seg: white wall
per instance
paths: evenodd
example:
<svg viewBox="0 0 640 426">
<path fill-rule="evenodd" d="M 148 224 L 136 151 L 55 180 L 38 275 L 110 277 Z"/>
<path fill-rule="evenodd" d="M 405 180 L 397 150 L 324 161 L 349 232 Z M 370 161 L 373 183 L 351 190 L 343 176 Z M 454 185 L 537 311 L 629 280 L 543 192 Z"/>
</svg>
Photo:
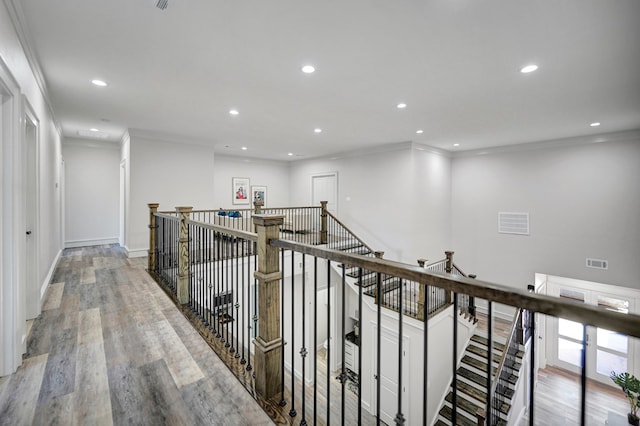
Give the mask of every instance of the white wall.
<svg viewBox="0 0 640 426">
<path fill-rule="evenodd" d="M 290 205 L 289 186 L 289 164 L 286 162 L 216 155 L 213 179 L 213 208 L 234 208 L 232 196 L 232 177 L 239 177 L 250 178 L 250 185 L 256 185 L 267 186 L 267 200 L 266 207 L 286 207 Z M 239 208 L 250 208 L 254 207 L 250 204 L 235 206 Z"/>
<path fill-rule="evenodd" d="M 43 290 L 40 297 L 42 296 L 61 250 L 61 178 L 60 173 L 62 161 L 60 135 L 42 91 L 31 68 L 7 8 L 9 1 L 0 5 L 0 61 L 4 62 L 26 100 L 30 104 L 39 123 L 38 132 L 38 145 L 39 191 L 38 198 L 39 210 L 36 238 L 39 254 L 37 277 L 38 283 Z M 24 244 L 16 240 L 15 251 L 12 255 L 11 264 L 5 264 L 6 253 L 2 253 L 2 268 L 12 268 L 16 273 L 13 279 L 5 281 L 7 271 L 3 269 L 0 293 L 3 295 L 0 309 L 0 375 L 12 373 L 22 361 L 20 355 L 24 349 L 25 325 L 24 310 L 12 302 L 13 296 L 23 288 L 22 284 L 21 265 L 27 265 L 24 256 Z M 14 174 L 3 181 L 3 196 L 13 200 L 12 208 L 16 214 L 10 219 L 2 213 L 0 220 L 7 228 L 15 230 L 17 238 L 24 237 L 24 210 L 24 202 L 23 193 L 19 191 L 22 184 L 22 156 L 21 134 L 16 133 L 13 141 L 17 159 L 14 163 Z M 22 111 L 16 110 L 15 120 L 20 120 Z M 13 122 L 11 126 L 20 127 L 19 123 Z M 6 159 L 2 157 L 0 162 L 4 163 Z M 3 234 L 3 241 L 8 236 Z M 14 300 L 25 300 L 19 297 Z M 5 223 L 7 219 L 13 223 Z"/>
<path fill-rule="evenodd" d="M 458 263 L 482 279 L 521 288 L 533 283 L 535 271 L 633 288 L 640 288 L 640 191 L 640 137 L 625 141 L 585 144 L 552 148 L 459 157 L 453 160 L 452 211 L 453 215 L 453 243 Z M 497 234 L 497 215 L 498 211 L 530 212 L 530 236 Z M 587 257 L 609 260 L 609 269 L 604 271 L 585 267 Z"/>
<path fill-rule="evenodd" d="M 213 185 L 214 167 L 214 147 L 156 139 L 130 129 L 129 154 L 127 161 L 129 172 L 129 189 L 128 222 L 125 247 L 130 256 L 143 256 L 147 255 L 149 234 L 148 225 L 149 216 L 148 203 L 160 203 L 159 211 L 175 211 L 175 206 L 191 206 L 195 209 L 211 209 L 219 207 L 214 205 L 214 189 Z"/>
<path fill-rule="evenodd" d="M 65 198 L 66 215 L 65 222 L 65 246 L 68 247 L 117 243 L 119 228 L 119 181 L 120 153 L 118 144 L 74 139 L 66 139 L 63 145 L 63 153 L 65 160 L 66 185 Z"/>
<path fill-rule="evenodd" d="M 311 203 L 311 175 L 325 172 L 338 172 L 338 217 L 361 238 L 376 250 L 385 251 L 385 258 L 415 264 L 418 258 L 440 259 L 444 256 L 443 251 L 450 248 L 449 190 L 450 186 L 450 159 L 439 153 L 404 143 L 381 147 L 377 149 L 332 159 L 320 159 L 295 162 L 291 164 L 290 187 L 292 206 Z"/>
</svg>

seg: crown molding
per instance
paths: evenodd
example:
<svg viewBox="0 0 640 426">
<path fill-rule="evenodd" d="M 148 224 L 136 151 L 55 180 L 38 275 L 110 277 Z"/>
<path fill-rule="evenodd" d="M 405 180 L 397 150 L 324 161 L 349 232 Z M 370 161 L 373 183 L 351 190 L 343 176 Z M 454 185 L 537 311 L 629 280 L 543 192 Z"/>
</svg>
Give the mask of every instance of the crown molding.
<svg viewBox="0 0 640 426">
<path fill-rule="evenodd" d="M 25 16 L 20 4 L 20 0 L 4 0 L 5 7 L 8 13 L 26 58 L 30 68 L 46 104 L 58 134 L 62 137 L 62 130 L 60 124 L 56 118 L 49 94 L 45 78 L 34 50 L 32 47 L 33 43 L 30 35 L 27 29 Z"/>
<path fill-rule="evenodd" d="M 208 147 L 214 149 L 213 143 L 216 141 L 212 140 L 208 141 L 200 138 L 196 138 L 182 135 L 173 134 L 149 130 L 143 129 L 130 128 L 127 129 L 130 140 L 138 138 L 162 142 L 168 143 L 196 145 Z"/>
<path fill-rule="evenodd" d="M 586 135 L 542 141 L 480 149 L 462 151 L 451 153 L 452 158 L 480 156 L 496 154 L 522 152 L 545 149 L 551 149 L 602 143 L 640 141 L 640 129 L 634 129 L 634 130 Z"/>
</svg>

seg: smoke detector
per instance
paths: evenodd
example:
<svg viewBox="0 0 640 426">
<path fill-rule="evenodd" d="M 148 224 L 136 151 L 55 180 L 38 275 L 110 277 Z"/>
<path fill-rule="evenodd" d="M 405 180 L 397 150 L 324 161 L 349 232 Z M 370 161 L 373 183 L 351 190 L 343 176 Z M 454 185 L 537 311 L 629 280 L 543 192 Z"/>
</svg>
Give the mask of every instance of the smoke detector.
<svg viewBox="0 0 640 426">
<path fill-rule="evenodd" d="M 165 10 L 168 6 L 168 0 L 158 0 L 156 4 L 156 7 L 162 10 Z"/>
</svg>

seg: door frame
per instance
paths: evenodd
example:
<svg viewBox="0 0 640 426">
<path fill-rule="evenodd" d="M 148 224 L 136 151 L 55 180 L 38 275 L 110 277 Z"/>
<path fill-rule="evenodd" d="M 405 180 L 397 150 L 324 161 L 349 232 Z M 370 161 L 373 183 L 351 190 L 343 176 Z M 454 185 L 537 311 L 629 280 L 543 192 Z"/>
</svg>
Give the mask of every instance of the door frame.
<svg viewBox="0 0 640 426">
<path fill-rule="evenodd" d="M 339 210 L 339 195 L 338 190 L 339 186 L 338 177 L 338 171 L 330 171 L 328 172 L 323 172 L 319 173 L 311 174 L 310 178 L 311 192 L 311 199 L 312 205 L 315 198 L 314 189 L 314 179 L 318 178 L 327 177 L 335 177 L 335 214 L 337 214 Z"/>
</svg>

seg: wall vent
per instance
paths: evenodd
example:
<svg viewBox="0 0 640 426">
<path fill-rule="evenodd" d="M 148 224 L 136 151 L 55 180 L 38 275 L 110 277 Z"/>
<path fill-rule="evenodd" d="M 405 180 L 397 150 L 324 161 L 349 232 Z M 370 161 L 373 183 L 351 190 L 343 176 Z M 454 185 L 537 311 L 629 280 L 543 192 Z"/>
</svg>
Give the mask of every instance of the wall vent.
<svg viewBox="0 0 640 426">
<path fill-rule="evenodd" d="M 498 212 L 498 233 L 524 235 L 529 235 L 529 213 L 509 212 Z"/>
<path fill-rule="evenodd" d="M 608 262 L 607 260 L 588 258 L 586 260 L 586 266 L 592 268 L 606 270 L 608 269 Z"/>
</svg>

